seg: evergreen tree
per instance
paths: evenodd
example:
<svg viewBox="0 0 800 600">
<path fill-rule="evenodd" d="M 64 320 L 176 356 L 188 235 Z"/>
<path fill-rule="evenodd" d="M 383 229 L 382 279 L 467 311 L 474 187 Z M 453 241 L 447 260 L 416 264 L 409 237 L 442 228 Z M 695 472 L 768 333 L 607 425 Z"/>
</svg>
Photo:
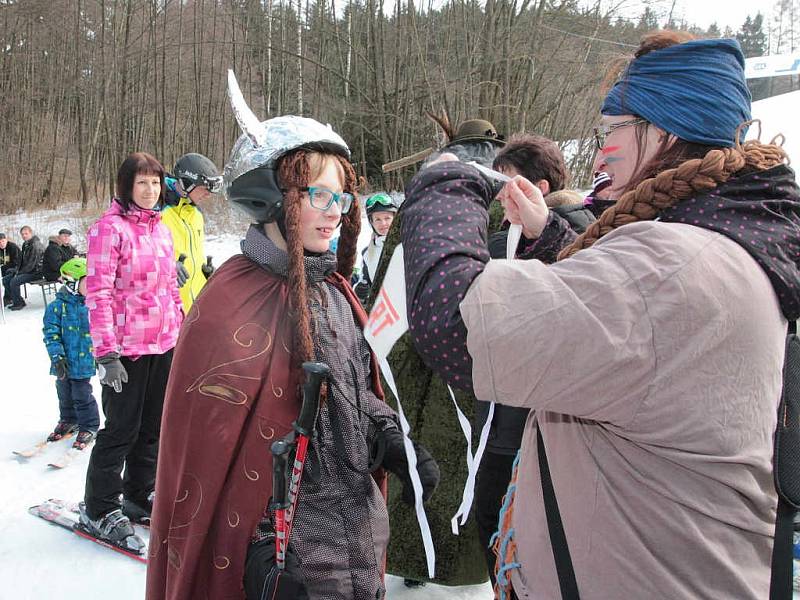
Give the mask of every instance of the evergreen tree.
<svg viewBox="0 0 800 600">
<path fill-rule="evenodd" d="M 745 57 L 751 57 L 762 56 L 766 54 L 768 49 L 767 36 L 763 29 L 763 15 L 759 12 L 753 19 L 749 15 L 745 21 L 740 30 L 736 35 L 736 39 L 740 42 Z"/>
<path fill-rule="evenodd" d="M 709 27 L 705 35 L 709 38 L 720 38 L 722 34 L 717 23 L 713 22 Z"/>
</svg>

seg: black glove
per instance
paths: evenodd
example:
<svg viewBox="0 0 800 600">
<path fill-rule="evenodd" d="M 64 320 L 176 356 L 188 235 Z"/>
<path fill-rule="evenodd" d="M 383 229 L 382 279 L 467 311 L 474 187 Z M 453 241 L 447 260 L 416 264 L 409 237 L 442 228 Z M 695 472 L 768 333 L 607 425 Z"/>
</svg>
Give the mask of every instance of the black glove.
<svg viewBox="0 0 800 600">
<path fill-rule="evenodd" d="M 179 288 L 182 288 L 186 284 L 190 277 L 190 275 L 183 263 L 187 257 L 185 254 L 181 254 L 178 259 L 176 263 L 176 267 L 177 283 Z"/>
<path fill-rule="evenodd" d="M 115 353 L 111 353 L 97 359 L 98 365 L 98 373 L 101 384 L 111 386 L 116 393 L 120 393 L 122 388 L 122 383 L 128 383 L 128 375 L 123 365 L 119 359 L 119 354 Z"/>
<path fill-rule="evenodd" d="M 403 487 L 402 498 L 405 503 L 414 506 L 414 494 L 411 479 L 409 474 L 402 433 L 399 429 L 391 429 L 381 433 L 385 439 L 385 452 L 382 466 L 401 479 Z M 437 463 L 428 451 L 422 446 L 414 442 L 413 444 L 417 457 L 417 469 L 422 486 L 422 498 L 424 502 L 430 499 L 440 480 L 440 471 Z"/>
<path fill-rule="evenodd" d="M 60 357 L 53 365 L 56 375 L 59 380 L 67 379 L 68 375 L 68 371 L 67 362 L 66 358 Z"/>
<path fill-rule="evenodd" d="M 308 600 L 308 593 L 301 572 L 301 563 L 290 544 L 287 548 L 285 566 L 284 570 L 279 570 L 275 562 L 275 544 L 274 537 L 269 537 L 249 545 L 246 558 L 244 577 L 244 586 L 247 600 L 260 600 L 264 598 L 279 600 Z"/>
<path fill-rule="evenodd" d="M 201 268 L 202 272 L 206 279 L 210 278 L 215 270 L 215 268 L 212 263 L 212 256 L 207 256 L 207 260 L 205 264 L 203 264 Z"/>
</svg>

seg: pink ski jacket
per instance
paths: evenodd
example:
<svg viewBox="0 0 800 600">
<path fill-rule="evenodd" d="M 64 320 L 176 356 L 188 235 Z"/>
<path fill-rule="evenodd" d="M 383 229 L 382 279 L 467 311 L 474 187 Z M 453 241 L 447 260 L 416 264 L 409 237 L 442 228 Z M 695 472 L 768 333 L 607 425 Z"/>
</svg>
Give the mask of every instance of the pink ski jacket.
<svg viewBox="0 0 800 600">
<path fill-rule="evenodd" d="M 88 264 L 86 304 L 89 310 L 90 330 L 96 356 L 101 357 L 113 352 L 132 358 L 150 354 L 162 354 L 175 346 L 182 321 L 181 301 L 176 280 L 176 269 L 170 232 L 160 221 L 160 214 L 154 211 L 135 208 L 126 211 L 115 199 L 108 210 L 88 231 Z"/>
</svg>

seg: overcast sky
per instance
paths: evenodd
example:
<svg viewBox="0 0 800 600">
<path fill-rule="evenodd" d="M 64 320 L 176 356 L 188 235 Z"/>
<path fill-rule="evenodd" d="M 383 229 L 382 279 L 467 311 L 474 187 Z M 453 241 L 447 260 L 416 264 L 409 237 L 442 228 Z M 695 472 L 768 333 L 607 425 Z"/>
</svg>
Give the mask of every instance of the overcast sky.
<svg viewBox="0 0 800 600">
<path fill-rule="evenodd" d="M 680 20 L 681 16 L 688 22 L 706 28 L 716 21 L 722 31 L 728 25 L 735 31 L 739 29 L 748 15 L 755 16 L 759 11 L 764 14 L 765 20 L 769 19 L 774 2 L 770 0 L 675 0 L 674 15 Z M 646 5 L 650 5 L 665 21 L 674 0 L 610 0 L 606 6 L 619 6 L 617 12 L 623 16 L 635 19 L 643 10 Z"/>
</svg>

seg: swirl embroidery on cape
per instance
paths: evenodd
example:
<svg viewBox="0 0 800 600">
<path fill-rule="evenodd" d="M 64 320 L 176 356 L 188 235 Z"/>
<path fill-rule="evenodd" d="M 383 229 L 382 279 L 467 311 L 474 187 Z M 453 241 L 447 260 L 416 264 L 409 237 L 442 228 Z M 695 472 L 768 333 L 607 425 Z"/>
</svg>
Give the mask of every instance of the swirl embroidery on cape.
<svg viewBox="0 0 800 600">
<path fill-rule="evenodd" d="M 259 434 L 263 439 L 268 441 L 272 439 L 275 435 L 275 431 L 273 427 L 267 426 L 268 433 L 265 433 L 261 423 L 263 417 L 258 416 L 258 428 Z"/>
<path fill-rule="evenodd" d="M 253 469 L 248 469 L 246 465 L 247 457 L 246 451 L 243 449 L 243 454 L 242 465 L 245 476 L 251 481 L 258 481 L 260 478 L 259 472 Z"/>
<path fill-rule="evenodd" d="M 238 512 L 229 508 L 227 515 L 227 519 L 229 527 L 235 528 L 239 525 L 240 521 L 240 517 Z M 232 515 L 235 519 L 235 522 L 232 522 L 231 517 Z"/>
<path fill-rule="evenodd" d="M 215 556 L 213 561 L 214 567 L 220 570 L 225 570 L 230 566 L 231 562 L 229 558 L 224 556 Z M 221 566 L 217 562 L 221 560 Z"/>
<path fill-rule="evenodd" d="M 170 532 L 181 528 L 188 527 L 190 523 L 194 520 L 199 512 L 203 502 L 203 491 L 202 484 L 197 476 L 188 472 L 183 475 L 192 481 L 186 483 L 186 487 L 178 495 L 175 501 L 176 505 L 186 502 L 196 497 L 196 505 L 187 505 L 187 510 L 183 514 L 191 513 L 189 517 L 183 522 L 176 523 L 177 509 L 173 515 L 169 528 Z M 178 538 L 170 533 L 170 537 Z"/>
<path fill-rule="evenodd" d="M 209 369 L 195 380 L 187 389 L 187 393 L 197 390 L 202 395 L 222 401 L 237 406 L 246 404 L 249 399 L 248 394 L 242 389 L 241 380 L 252 381 L 259 381 L 260 377 L 256 376 L 250 376 L 228 371 L 230 367 L 250 361 L 254 361 L 271 350 L 273 341 L 272 334 L 265 328 L 255 323 L 246 323 L 234 331 L 232 338 L 233 343 L 242 348 L 258 350 L 242 358 L 224 362 Z M 252 348 L 259 338 L 263 340 L 263 347 Z M 260 365 L 255 371 L 261 372 Z"/>
</svg>

